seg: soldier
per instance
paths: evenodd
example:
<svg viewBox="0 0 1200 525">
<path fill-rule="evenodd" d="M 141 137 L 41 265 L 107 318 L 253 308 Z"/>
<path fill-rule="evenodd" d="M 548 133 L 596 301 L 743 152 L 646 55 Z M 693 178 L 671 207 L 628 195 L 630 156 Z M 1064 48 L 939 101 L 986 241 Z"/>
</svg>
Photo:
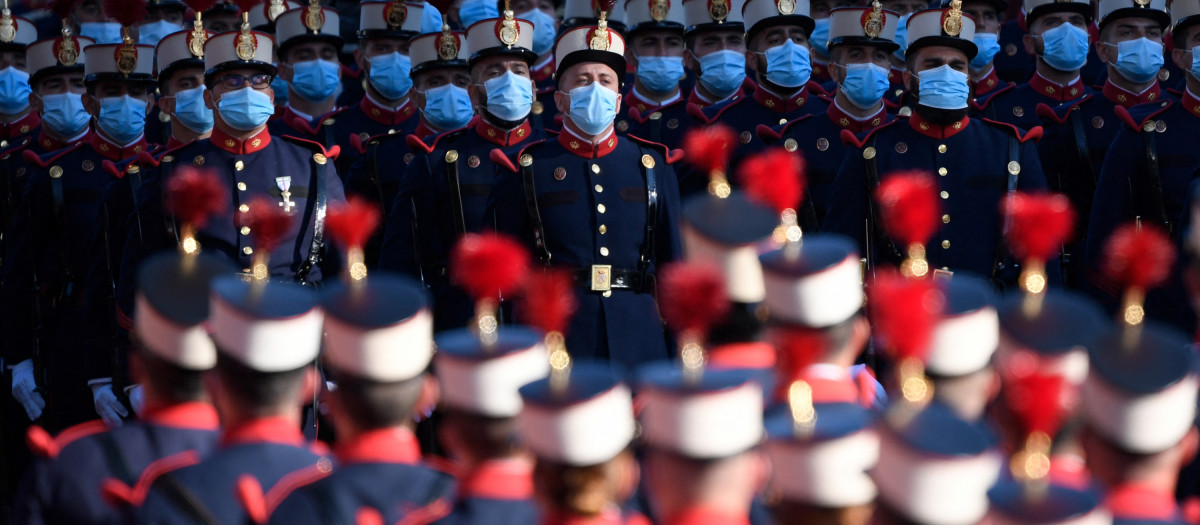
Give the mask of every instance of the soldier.
<svg viewBox="0 0 1200 525">
<path fill-rule="evenodd" d="M 271 122 L 271 134 L 279 136 L 293 136 L 321 143 L 327 150 L 338 144 L 339 138 L 336 134 L 336 118 L 345 108 L 336 108 L 336 92 L 340 84 L 341 67 L 338 61 L 338 53 L 344 43 L 339 34 L 339 14 L 331 8 L 320 6 L 318 0 L 310 0 L 310 5 L 284 12 L 276 20 L 275 38 L 278 45 L 278 76 L 288 83 L 288 104 Z"/>
<path fill-rule="evenodd" d="M 100 0 L 81 0 L 76 4 L 72 13 L 73 32 L 90 39 L 99 44 L 117 44 L 122 42 L 123 36 L 121 24 L 110 19 L 117 13 L 106 13 Z M 135 24 L 142 20 L 135 20 Z"/>
<path fill-rule="evenodd" d="M 746 80 L 746 52 L 745 27 L 743 23 L 743 0 L 722 0 L 711 2 L 704 0 L 682 1 L 686 25 L 685 38 L 686 50 L 684 56 L 685 66 L 696 75 L 697 80 L 687 100 L 688 104 L 704 108 L 729 100 L 740 98 L 744 95 L 743 86 Z"/>
<path fill-rule="evenodd" d="M 30 100 L 32 89 L 29 81 L 30 71 L 26 56 L 26 47 L 37 39 L 37 29 L 33 22 L 25 18 L 11 15 L 5 1 L 3 12 L 0 16 L 0 145 L 0 149 L 6 148 L 9 144 L 16 144 L 26 137 L 35 134 L 41 122 L 38 113 L 32 107 Z M 4 26 L 12 26 L 8 31 L 3 30 Z"/>
<path fill-rule="evenodd" d="M 194 252 L 156 256 L 142 265 L 139 274 L 136 350 L 130 355 L 131 373 L 143 387 L 146 407 L 140 420 L 109 432 L 100 420 L 75 426 L 52 440 L 44 431 L 31 432 L 30 442 L 41 458 L 28 474 L 13 518 L 22 523 L 123 523 L 123 509 L 111 506 L 119 502 L 127 504 L 134 498 L 134 488 L 149 465 L 164 458 L 203 457 L 216 447 L 218 422 L 216 410 L 207 402 L 200 376 L 215 365 L 217 351 L 205 328 L 209 309 L 209 281 L 219 275 L 232 274 L 234 270 L 223 258 Z"/>
<path fill-rule="evenodd" d="M 999 345 L 999 320 L 990 283 L 977 277 L 968 275 L 955 275 L 952 279 L 938 283 L 946 300 L 942 316 L 937 322 L 926 367 L 926 374 L 933 386 L 933 401 L 947 407 L 960 419 L 973 422 L 983 419 L 987 408 L 1000 390 L 999 378 L 993 366 L 993 357 Z"/>
<path fill-rule="evenodd" d="M 622 97 L 629 108 L 628 118 L 618 117 L 616 130 L 665 144 L 671 148 L 679 147 L 691 120 L 687 112 L 683 81 L 686 76 L 684 65 L 684 10 L 678 1 L 662 0 L 647 3 L 634 0 L 625 0 L 627 20 L 629 24 L 628 40 L 630 44 L 629 60 L 636 69 L 635 81 Z"/>
<path fill-rule="evenodd" d="M 532 67 L 531 74 L 537 88 L 534 105 L 531 110 L 531 124 L 536 128 L 544 130 L 548 124 L 556 128 L 555 119 L 557 112 L 552 98 L 555 91 L 553 50 L 555 39 L 559 31 L 559 19 L 556 14 L 556 2 L 549 0 L 517 0 L 509 3 L 515 18 L 530 21 L 534 26 L 534 39 L 532 51 L 538 55 Z"/>
<path fill-rule="evenodd" d="M 994 58 L 1000 50 L 999 36 L 1003 16 L 1007 9 L 1007 2 L 1003 0 L 972 0 L 962 4 L 963 13 L 972 17 L 977 25 L 974 41 L 978 50 L 976 56 L 970 61 L 970 80 L 973 92 L 972 108 L 988 118 L 997 119 L 990 109 L 990 102 L 994 97 L 1015 87 L 1012 82 L 1000 79 L 996 72 L 994 65 Z M 942 7 L 948 7 L 949 1 L 942 1 Z"/>
<path fill-rule="evenodd" d="M 477 22 L 467 33 L 464 48 L 470 48 L 470 85 L 466 88 L 480 116 L 466 127 L 420 140 L 415 134 L 406 141 L 418 154 L 409 165 L 389 206 L 388 222 L 379 261 L 382 268 L 418 278 L 422 277 L 433 294 L 436 332 L 463 327 L 474 311 L 460 289 L 450 284 L 446 270 L 451 248 L 463 234 L 480 231 L 492 222 L 484 216 L 497 165 L 490 154 L 496 147 L 511 153 L 536 140 L 543 140 L 545 133 L 532 127 L 528 121 L 535 95 L 529 69 L 536 58 L 531 49 L 536 30 L 532 23 L 515 18 L 506 8 L 504 17 Z M 379 150 L 399 146 L 397 138 L 380 138 L 373 148 Z M 443 68 L 420 73 L 423 85 L 431 78 L 453 70 Z M 413 43 L 429 42 L 428 37 Z M 395 176 L 378 174 L 389 179 Z"/>
<path fill-rule="evenodd" d="M 834 180 L 841 165 L 847 148 L 840 138 L 843 130 L 859 134 L 891 121 L 894 117 L 887 112 L 883 98 L 888 89 L 889 57 L 899 47 L 894 41 L 899 16 L 895 12 L 883 10 L 878 3 L 868 8 L 839 8 L 830 12 L 830 36 L 828 44 L 832 61 L 828 66 L 838 88 L 825 113 L 799 117 L 780 126 L 763 127 L 770 124 L 759 125 L 759 137 L 768 144 L 780 144 L 790 151 L 800 151 L 805 163 L 807 202 L 799 211 L 802 228 L 806 231 L 816 231 L 825 217 Z"/>
<path fill-rule="evenodd" d="M 138 26 L 138 35 L 139 43 L 150 45 L 156 45 L 166 36 L 184 29 L 185 13 L 187 7 L 182 0 L 147 0 L 147 15 L 144 23 Z"/>
<path fill-rule="evenodd" d="M 239 10 L 237 5 L 228 0 L 220 0 L 212 7 L 202 13 L 205 28 L 214 33 L 220 33 L 238 30 L 240 23 Z"/>
<path fill-rule="evenodd" d="M 948 271 L 967 271 L 1000 282 L 1016 278 L 1002 273 L 1006 256 L 1001 243 L 1002 224 L 996 211 L 1006 192 L 1045 188 L 1045 181 L 1031 140 L 1038 138 L 1038 128 L 1028 133 L 1008 125 L 967 116 L 970 91 L 968 80 L 969 59 L 978 51 L 973 41 L 974 21 L 962 15 L 956 2 L 950 8 L 926 10 L 913 15 L 909 22 L 906 81 L 917 103 L 910 118 L 877 128 L 855 138 L 834 184 L 841 190 L 832 194 L 824 230 L 854 237 L 870 256 L 869 264 L 898 255 L 899 249 L 891 246 L 880 231 L 881 223 L 867 215 L 875 215 L 870 193 L 897 170 L 915 169 L 924 170 L 936 166 L 935 184 L 938 189 L 942 227 L 923 250 L 931 267 Z"/>
<path fill-rule="evenodd" d="M 557 139 L 531 143 L 512 154 L 494 153 L 492 158 L 503 166 L 490 196 L 487 216 L 494 216 L 497 231 L 515 236 L 534 252 L 542 264 L 574 271 L 579 308 L 572 319 L 567 345 L 578 355 L 606 359 L 630 366 L 668 356 L 662 324 L 657 313 L 654 297 L 656 268 L 678 257 L 680 246 L 675 219 L 679 196 L 672 162 L 679 158 L 664 146 L 614 132 L 613 122 L 621 100 L 618 91 L 625 77 L 624 38 L 603 25 L 574 28 L 560 36 L 556 44 L 557 105 L 568 116 Z"/>
</svg>

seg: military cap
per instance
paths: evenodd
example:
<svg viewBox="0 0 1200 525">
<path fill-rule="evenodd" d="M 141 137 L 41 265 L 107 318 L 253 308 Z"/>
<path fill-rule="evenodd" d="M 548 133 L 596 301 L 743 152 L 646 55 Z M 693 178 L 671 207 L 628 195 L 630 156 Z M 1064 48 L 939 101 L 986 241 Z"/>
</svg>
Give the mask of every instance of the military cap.
<svg viewBox="0 0 1200 525">
<path fill-rule="evenodd" d="M 272 75 L 276 74 L 277 68 L 272 64 L 273 40 L 271 36 L 262 32 L 248 30 L 244 24 L 243 29 L 237 32 L 229 32 L 216 35 L 207 40 L 204 50 L 204 64 L 206 71 L 206 77 L 210 78 L 227 70 L 243 68 L 257 69 Z"/>
<path fill-rule="evenodd" d="M 1095 13 L 1089 0 L 1025 0 L 1023 6 L 1026 13 L 1026 18 L 1027 24 L 1031 24 L 1038 17 L 1048 14 L 1058 12 L 1064 12 L 1077 13 L 1082 14 L 1090 23 Z"/>
<path fill-rule="evenodd" d="M 537 60 L 537 55 L 532 51 L 533 47 L 534 24 L 528 20 L 514 18 L 512 11 L 505 11 L 501 17 L 481 20 L 471 25 L 466 32 L 467 47 L 470 51 L 470 64 L 474 64 L 480 58 L 497 55 L 513 55 L 523 59 L 530 64 Z"/>
<path fill-rule="evenodd" d="M 424 3 L 418 2 L 384 1 L 361 2 L 360 7 L 358 39 L 384 38 L 409 39 L 420 34 Z"/>
<path fill-rule="evenodd" d="M 1183 35 L 1183 31 L 1199 22 L 1200 24 L 1200 0 L 1173 0 L 1170 9 L 1172 20 L 1172 26 L 1171 30 L 1174 35 Z"/>
<path fill-rule="evenodd" d="M 451 31 L 449 26 L 444 26 L 440 33 L 429 33 L 413 38 L 410 42 L 409 50 L 412 66 L 410 74 L 414 76 L 424 70 L 448 67 L 468 68 L 467 59 L 470 55 L 466 33 Z"/>
<path fill-rule="evenodd" d="M 816 23 L 810 16 L 810 4 L 808 0 L 745 0 L 742 6 L 742 15 L 746 31 L 747 38 L 751 38 L 755 33 L 777 25 L 793 25 L 801 27 L 810 36 Z"/>
<path fill-rule="evenodd" d="M 1171 25 L 1171 16 L 1167 9 L 1166 0 L 1100 0 L 1096 9 L 1096 17 L 1099 21 L 1098 24 L 1101 29 L 1113 21 L 1121 18 L 1138 17 L 1148 18 L 1157 22 L 1163 30 Z"/>
<path fill-rule="evenodd" d="M 1051 290 L 1041 300 L 1041 305 L 1036 313 L 1027 311 L 1025 297 L 1021 294 L 1012 294 L 1001 301 L 998 308 L 1001 332 L 1001 345 L 997 356 L 1003 367 L 1015 356 L 1016 352 L 1029 351 L 1038 357 L 1043 369 L 1061 375 L 1071 384 L 1080 385 L 1088 374 L 1088 349 L 1106 324 L 1105 318 L 1097 305 L 1087 297 L 1071 292 Z"/>
<path fill-rule="evenodd" d="M 340 35 L 339 15 L 337 11 L 328 7 L 323 7 L 315 0 L 311 0 L 307 6 L 289 10 L 278 16 L 275 21 L 275 37 L 281 55 L 285 54 L 288 49 L 295 44 L 311 42 L 324 42 L 329 43 L 340 50 L 343 44 L 343 40 Z"/>
<path fill-rule="evenodd" d="M 560 34 L 555 43 L 554 52 L 556 81 L 569 67 L 586 62 L 597 62 L 610 66 L 623 84 L 627 67 L 625 57 L 625 41 L 620 33 L 604 26 L 581 26 L 566 30 Z"/>
<path fill-rule="evenodd" d="M 26 64 L 31 75 L 30 84 L 34 85 L 46 76 L 63 73 L 74 72 L 83 72 L 86 59 L 83 49 L 94 44 L 92 39 L 85 37 L 79 37 L 66 32 L 56 37 L 37 41 L 27 47 L 26 52 Z"/>
<path fill-rule="evenodd" d="M 339 282 L 329 285 L 320 300 L 324 314 L 324 361 L 338 373 L 382 383 L 403 381 L 418 376 L 427 369 L 433 354 L 432 316 L 424 290 L 416 282 L 397 276 L 377 274 L 369 278 L 369 283 Z"/>
<path fill-rule="evenodd" d="M 210 369 L 216 363 L 216 350 L 206 326 L 209 318 L 209 284 L 215 277 L 234 274 L 235 270 L 227 260 L 206 254 L 188 255 L 166 253 L 151 257 L 139 266 L 137 281 L 138 285 L 134 315 L 134 332 L 142 348 L 161 359 L 183 369 L 197 371 Z"/>
<path fill-rule="evenodd" d="M 766 294 L 757 245 L 771 236 L 779 221 L 778 214 L 771 209 L 751 201 L 742 192 L 732 192 L 727 198 L 721 198 L 707 194 L 699 195 L 688 200 L 683 207 L 680 231 L 683 238 L 686 259 L 710 265 L 722 273 L 730 301 L 745 303 L 757 303 L 762 301 Z"/>
<path fill-rule="evenodd" d="M 690 34 L 698 32 L 721 30 L 744 32 L 744 27 L 742 9 L 744 0 L 683 0 L 684 16 L 686 24 L 686 32 Z"/>
<path fill-rule="evenodd" d="M 526 384 L 548 377 L 550 365 L 541 333 L 530 328 L 515 326 L 506 326 L 498 329 L 496 341 L 485 345 L 476 334 L 466 329 L 451 330 L 439 333 L 436 339 L 437 353 L 435 357 L 438 379 L 441 385 L 442 401 L 451 407 L 486 416 L 502 418 L 515 417 L 521 412 L 523 405 L 518 389 Z"/>
<path fill-rule="evenodd" d="M 166 9 L 178 9 L 183 10 L 188 8 L 182 0 L 147 0 L 147 8 L 151 10 Z"/>
<path fill-rule="evenodd" d="M 991 506 L 988 522 L 997 525 L 1049 525 L 1054 524 L 1095 525 L 1112 524 L 1112 517 L 1104 506 L 1100 491 L 1095 486 L 1072 487 L 1052 480 L 1045 480 L 1045 486 L 1033 489 L 1006 476 L 987 492 Z"/>
<path fill-rule="evenodd" d="M 1006 0 L 979 0 L 992 6 L 996 10 L 997 14 L 1003 16 L 1008 8 L 1008 4 Z M 928 7 L 947 8 L 951 6 L 952 0 L 932 0 Z"/>
<path fill-rule="evenodd" d="M 645 365 L 638 370 L 639 401 L 642 407 L 640 416 L 645 444 L 650 447 L 701 460 L 731 457 L 757 446 L 763 439 L 763 409 L 764 389 L 751 372 L 743 370 L 706 370 L 694 379 L 676 362 L 661 362 Z"/>
<path fill-rule="evenodd" d="M 927 358 L 926 371 L 933 375 L 947 377 L 963 376 L 983 369 L 989 365 L 999 344 L 999 321 L 990 284 L 978 278 L 963 274 L 956 274 L 951 280 L 939 282 L 946 300 L 945 307 L 934 331 L 930 352 Z"/>
<path fill-rule="evenodd" d="M 675 30 L 683 33 L 686 23 L 681 0 L 624 0 L 625 17 L 628 34 L 632 34 L 640 30 Z"/>
<path fill-rule="evenodd" d="M 86 57 L 84 70 L 86 82 L 91 83 L 103 81 L 152 82 L 156 80 L 154 73 L 155 54 L 153 46 L 128 43 L 120 44 L 98 44 L 85 47 L 83 52 Z"/>
<path fill-rule="evenodd" d="M 4 8 L 0 13 L 0 51 L 25 51 L 27 46 L 37 40 L 37 28 L 33 22 L 23 17 L 12 15 L 10 9 Z"/>
<path fill-rule="evenodd" d="M 861 267 L 860 258 L 852 240 L 836 235 L 805 235 L 798 255 L 792 256 L 784 248 L 760 256 L 766 288 L 765 302 L 774 321 L 814 328 L 826 328 L 847 321 L 859 311 L 864 301 L 861 279 Z"/>
<path fill-rule="evenodd" d="M 238 276 L 220 276 L 213 279 L 211 286 L 210 307 L 213 336 L 219 352 L 253 370 L 266 373 L 275 373 L 295 370 L 315 361 L 320 351 L 323 313 L 317 305 L 315 294 L 306 288 L 290 283 L 260 281 L 251 283 Z"/>
<path fill-rule="evenodd" d="M 595 26 L 600 18 L 601 7 L 600 0 L 565 0 L 562 19 L 563 23 L 560 32 L 582 26 Z M 608 26 L 624 35 L 626 28 L 624 2 L 617 0 L 614 4 L 611 12 L 607 13 L 606 18 Z"/>
<path fill-rule="evenodd" d="M 792 410 L 791 406 L 781 405 L 768 411 L 766 423 L 767 440 L 763 448 L 773 464 L 768 486 L 770 491 L 784 500 L 831 508 L 868 504 L 876 499 L 878 489 L 868 473 L 879 459 L 880 440 L 874 426 L 875 418 L 871 411 L 853 400 L 820 399 L 820 390 L 813 389 L 813 402 L 807 412 Z"/>
<path fill-rule="evenodd" d="M 191 67 L 204 68 L 204 48 L 208 38 L 216 34 L 202 29 L 188 29 L 167 35 L 155 46 L 156 74 L 161 82 L 166 81 L 173 71 L 179 68 Z"/>
<path fill-rule="evenodd" d="M 836 8 L 830 11 L 829 16 L 830 32 L 828 46 L 829 50 L 841 45 L 870 45 L 880 47 L 892 52 L 900 47 L 894 40 L 899 21 L 899 14 L 893 11 L 883 9 L 877 1 L 872 7 L 852 7 Z"/>
<path fill-rule="evenodd" d="M 906 36 L 907 44 L 905 53 L 910 54 L 923 47 L 932 46 L 947 46 L 961 50 L 970 60 L 979 52 L 973 40 L 975 32 L 975 22 L 971 17 L 962 13 L 960 0 L 953 0 L 950 8 L 928 9 L 916 12 L 908 19 Z"/>
<path fill-rule="evenodd" d="M 589 466 L 604 463 L 614 458 L 628 447 L 635 435 L 635 422 L 630 391 L 608 364 L 578 363 L 569 370 L 569 382 L 565 385 L 554 385 L 554 377 L 538 380 L 519 389 L 524 406 L 518 418 L 518 433 L 523 444 L 539 457 L 571 466 Z"/>
<path fill-rule="evenodd" d="M 303 3 L 291 0 L 269 0 L 255 6 L 248 11 L 249 23 L 252 29 L 266 32 L 273 33 L 275 29 L 275 24 L 279 16 L 283 13 L 290 10 L 302 8 Z"/>
</svg>

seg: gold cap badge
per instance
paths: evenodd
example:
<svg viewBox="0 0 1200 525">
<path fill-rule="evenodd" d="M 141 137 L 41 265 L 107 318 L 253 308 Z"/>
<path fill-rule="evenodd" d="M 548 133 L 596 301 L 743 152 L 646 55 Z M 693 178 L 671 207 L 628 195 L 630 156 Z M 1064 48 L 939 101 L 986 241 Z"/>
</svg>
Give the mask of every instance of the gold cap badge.
<svg viewBox="0 0 1200 525">
<path fill-rule="evenodd" d="M 403 25 L 407 18 L 407 8 L 401 0 L 397 0 L 385 8 L 385 18 L 388 25 L 391 30 L 399 30 Z"/>
<path fill-rule="evenodd" d="M 942 21 L 942 29 L 945 34 L 952 37 L 957 37 L 961 33 L 962 27 L 962 23 L 961 0 L 953 0 L 948 11 L 944 13 Z"/>
<path fill-rule="evenodd" d="M 878 38 L 882 32 L 884 24 L 884 20 L 881 3 L 877 0 L 872 3 L 872 9 L 865 12 L 862 22 L 862 25 L 865 35 L 870 38 Z"/>
<path fill-rule="evenodd" d="M 726 19 L 729 13 L 729 5 L 728 0 L 708 0 L 708 11 L 711 19 L 717 23 L 723 23 Z"/>
<path fill-rule="evenodd" d="M 9 43 L 15 39 L 17 31 L 16 21 L 12 16 L 7 1 L 4 1 L 2 10 L 0 10 L 0 42 Z"/>
<path fill-rule="evenodd" d="M 254 59 L 257 49 L 257 41 L 255 37 L 251 32 L 247 13 L 244 13 L 240 33 L 235 42 L 235 51 L 238 58 L 244 61 L 249 61 Z"/>
<path fill-rule="evenodd" d="M 650 0 L 650 15 L 653 21 L 660 23 L 666 20 L 669 14 L 670 6 L 669 0 Z"/>
<path fill-rule="evenodd" d="M 514 14 L 512 10 L 506 9 L 503 14 L 504 18 L 500 23 L 497 32 L 500 42 L 505 45 L 511 47 L 518 41 L 520 29 L 514 18 Z"/>
<path fill-rule="evenodd" d="M 780 15 L 790 15 L 794 14 L 795 10 L 796 4 L 795 0 L 776 0 L 776 4 L 777 10 Z"/>
<path fill-rule="evenodd" d="M 322 9 L 319 0 L 311 0 L 304 16 L 304 23 L 306 27 L 315 34 L 320 33 L 321 29 L 324 25 L 325 21 L 325 17 Z"/>
<path fill-rule="evenodd" d="M 457 58 L 459 51 L 459 45 L 457 37 L 451 31 L 449 25 L 443 25 L 441 34 L 437 40 L 437 49 L 439 59 L 443 61 L 449 61 Z"/>
</svg>

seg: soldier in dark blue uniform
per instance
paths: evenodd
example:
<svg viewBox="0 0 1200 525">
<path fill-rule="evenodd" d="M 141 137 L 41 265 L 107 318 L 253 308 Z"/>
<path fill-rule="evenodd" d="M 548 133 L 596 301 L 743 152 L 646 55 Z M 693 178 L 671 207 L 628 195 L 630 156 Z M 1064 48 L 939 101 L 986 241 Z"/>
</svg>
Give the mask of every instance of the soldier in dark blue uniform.
<svg viewBox="0 0 1200 525">
<path fill-rule="evenodd" d="M 531 127 L 528 120 L 533 101 L 533 84 L 530 78 L 530 65 L 536 57 L 531 50 L 535 29 L 530 22 L 513 18 L 510 9 L 505 17 L 477 22 L 467 34 L 465 45 L 469 47 L 471 82 L 470 91 L 474 106 L 481 109 L 481 114 L 465 128 L 421 139 L 413 135 L 407 142 L 415 148 L 417 155 L 404 173 L 391 205 L 379 260 L 380 267 L 424 280 L 433 295 L 436 331 L 462 327 L 473 314 L 471 303 L 460 289 L 451 285 L 446 269 L 452 247 L 464 233 L 479 231 L 492 223 L 484 217 L 497 166 L 490 155 L 493 149 L 500 148 L 510 153 L 535 140 L 543 140 L 544 133 Z"/>
<path fill-rule="evenodd" d="M 1006 257 L 1001 242 L 1002 224 L 996 211 L 1006 193 L 1019 189 L 1042 190 L 1046 185 L 1032 141 L 1038 136 L 1037 128 L 1029 134 L 1009 125 L 968 117 L 969 87 L 966 72 L 976 47 L 972 40 L 974 24 L 954 3 L 949 9 L 925 10 L 910 18 L 908 32 L 910 42 L 907 54 L 909 84 L 917 102 L 911 117 L 867 132 L 854 140 L 836 180 L 824 229 L 855 238 L 869 256 L 869 264 L 897 257 L 899 249 L 882 233 L 871 195 L 880 182 L 898 170 L 936 170 L 943 225 L 925 249 L 931 267 L 951 271 L 966 271 L 1000 280 L 1015 279 L 1015 275 L 1000 275 Z"/>
<path fill-rule="evenodd" d="M 1014 83 L 999 78 L 994 63 L 995 58 L 1000 51 L 999 34 L 1001 29 L 1002 17 L 1007 9 L 1007 3 L 1003 0 L 972 0 L 963 3 L 963 12 L 973 18 L 977 25 L 974 40 L 978 50 L 977 55 L 970 62 L 970 79 L 973 94 L 972 105 L 973 109 L 986 118 L 996 119 L 990 109 L 990 102 L 994 97 L 1015 87 Z M 943 0 L 941 7 L 948 7 L 949 1 Z"/>
<path fill-rule="evenodd" d="M 13 320 L 4 327 L 4 342 L 15 364 L 33 359 L 43 393 L 49 393 L 49 419 L 44 423 L 52 433 L 93 417 L 98 412 L 127 413 L 113 394 L 110 379 L 90 382 L 94 378 L 112 378 L 108 364 L 85 351 L 80 327 L 83 322 L 83 289 L 91 264 L 90 249 L 97 230 L 102 194 L 114 177 L 102 164 L 136 156 L 149 148 L 142 131 L 153 94 L 153 47 L 132 44 L 131 38 L 124 44 L 88 46 L 85 69 L 88 94 L 83 97 L 84 106 L 95 119 L 97 131 L 87 143 L 82 142 L 39 158 L 31 153 L 25 158 L 36 171 L 29 177 L 13 228 L 14 232 L 5 263 L 5 293 L 3 308 L 6 321 Z M 88 390 L 84 386 L 90 386 L 95 406 L 89 411 Z"/>
<path fill-rule="evenodd" d="M 340 83 L 341 67 L 338 61 L 338 53 L 344 43 L 339 33 L 339 16 L 335 9 L 320 6 L 319 2 L 312 0 L 309 5 L 284 12 L 275 19 L 275 40 L 278 45 L 278 76 L 288 84 L 287 106 L 271 121 L 271 133 L 278 136 L 289 135 L 317 142 L 327 149 L 340 143 L 347 144 L 349 139 L 337 136 L 336 119 L 346 108 L 336 107 L 336 91 Z"/>
<path fill-rule="evenodd" d="M 860 134 L 889 122 L 895 118 L 887 112 L 882 96 L 887 92 L 889 56 L 899 47 L 894 41 L 898 18 L 897 13 L 874 6 L 868 8 L 837 8 L 830 13 L 830 31 L 829 47 L 832 60 L 829 66 L 839 86 L 825 113 L 800 117 L 772 129 L 763 124 L 757 129 L 760 137 L 765 143 L 781 145 L 788 151 L 800 151 L 806 166 L 806 202 L 796 205 L 801 227 L 806 231 L 816 231 L 824 219 L 835 179 L 847 149 L 841 138 L 843 132 Z"/>
<path fill-rule="evenodd" d="M 684 31 L 684 9 L 679 0 L 659 0 L 652 2 L 626 0 L 626 13 L 629 30 L 627 37 L 632 52 L 630 58 L 637 72 L 635 80 L 623 96 L 624 105 L 629 108 L 627 115 L 619 115 L 616 122 L 616 131 L 628 133 L 675 148 L 679 147 L 693 117 L 688 115 L 683 80 L 685 76 L 684 61 L 685 46 Z"/>
<path fill-rule="evenodd" d="M 553 95 L 555 91 L 553 50 L 555 38 L 559 31 L 560 20 L 556 13 L 556 5 L 562 3 L 549 0 L 517 0 L 510 2 L 510 7 L 514 12 L 515 18 L 527 20 L 533 23 L 535 32 L 532 51 L 538 56 L 531 66 L 531 76 L 534 80 L 536 89 L 535 101 L 531 110 L 530 121 L 534 128 L 544 129 L 548 127 L 557 128 L 555 121 L 557 111 L 553 102 Z"/>
<path fill-rule="evenodd" d="M 37 39 L 37 29 L 33 22 L 23 17 L 15 16 L 10 13 L 0 15 L 0 24 L 11 25 L 13 31 L 0 33 L 0 79 L 4 86 L 0 90 L 0 149 L 19 142 L 24 138 L 35 135 L 41 123 L 40 117 L 30 102 L 31 86 L 30 81 L 30 70 L 26 55 L 26 47 Z"/>
<path fill-rule="evenodd" d="M 621 99 L 618 91 L 625 72 L 624 42 L 620 35 L 602 25 L 580 27 L 560 36 L 556 45 L 559 108 L 569 115 L 556 139 L 530 144 L 511 155 L 495 152 L 492 159 L 504 161 L 488 203 L 497 229 L 521 239 L 547 266 L 571 269 L 576 275 L 578 308 L 571 322 L 567 343 L 576 355 L 609 359 L 627 365 L 664 358 L 668 353 L 662 324 L 657 313 L 654 294 L 656 269 L 679 256 L 680 247 L 676 222 L 679 195 L 671 163 L 680 156 L 665 147 L 616 133 L 612 124 Z"/>
<path fill-rule="evenodd" d="M 682 2 L 686 27 L 685 40 L 687 48 L 684 56 L 686 68 L 694 73 L 696 81 L 687 98 L 688 106 L 694 105 L 701 109 L 723 102 L 739 99 L 745 95 L 745 86 L 754 82 L 747 80 L 745 26 L 743 22 L 743 0 L 720 0 L 712 2 L 705 0 L 692 0 Z"/>
</svg>

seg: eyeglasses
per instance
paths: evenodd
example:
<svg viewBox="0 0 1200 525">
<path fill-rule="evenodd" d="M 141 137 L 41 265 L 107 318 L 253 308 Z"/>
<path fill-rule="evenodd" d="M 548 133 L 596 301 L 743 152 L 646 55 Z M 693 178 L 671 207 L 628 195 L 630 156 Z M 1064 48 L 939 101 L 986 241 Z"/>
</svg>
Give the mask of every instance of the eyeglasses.
<svg viewBox="0 0 1200 525">
<path fill-rule="evenodd" d="M 268 87 L 271 83 L 273 79 L 273 75 L 265 74 L 258 74 L 250 76 L 246 76 L 234 74 L 227 74 L 218 78 L 218 82 L 225 88 L 229 90 L 236 90 L 242 88 L 248 84 L 255 89 L 262 89 Z"/>
</svg>

